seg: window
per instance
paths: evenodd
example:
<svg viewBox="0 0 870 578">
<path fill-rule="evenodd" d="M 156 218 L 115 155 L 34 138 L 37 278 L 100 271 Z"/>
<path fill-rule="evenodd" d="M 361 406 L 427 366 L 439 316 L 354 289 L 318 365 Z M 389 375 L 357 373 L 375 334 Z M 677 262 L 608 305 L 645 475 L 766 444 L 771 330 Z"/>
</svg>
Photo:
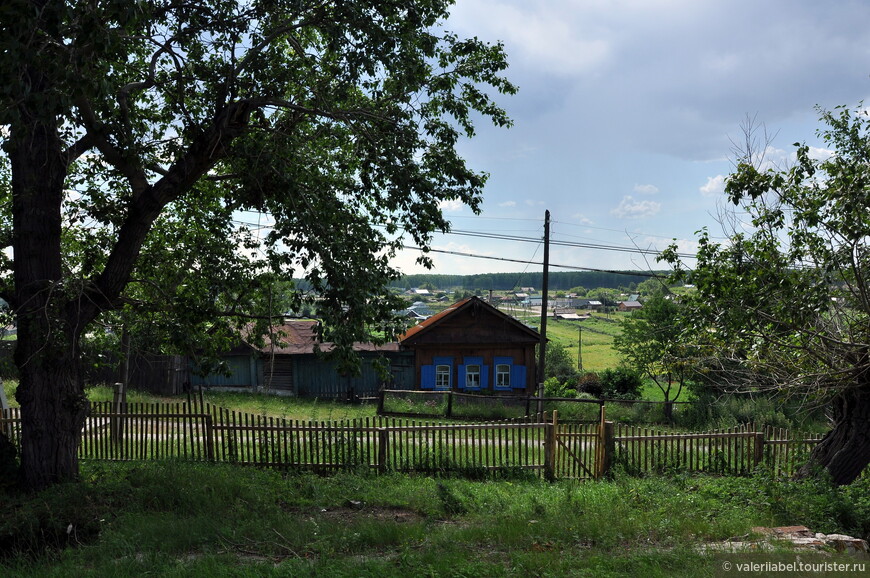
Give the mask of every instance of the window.
<svg viewBox="0 0 870 578">
<path fill-rule="evenodd" d="M 525 389 L 527 384 L 526 374 L 526 370 L 525 366 L 519 365 L 514 365 L 514 358 L 507 356 L 498 356 L 493 359 L 494 372 L 493 370 L 494 385 L 493 386 L 495 390 L 504 391 L 510 391 L 513 389 Z"/>
<path fill-rule="evenodd" d="M 453 357 L 434 357 L 432 365 L 421 365 L 421 389 L 436 390 L 447 390 L 451 389 L 453 384 L 454 362 Z M 465 383 L 460 379 L 459 384 Z"/>
<path fill-rule="evenodd" d="M 451 365 L 442 364 L 440 365 L 436 365 L 435 370 L 435 389 L 450 389 L 451 385 L 450 381 L 451 373 Z"/>
<path fill-rule="evenodd" d="M 460 389 L 471 391 L 477 391 L 488 388 L 490 379 L 488 374 L 490 370 L 489 366 L 483 365 L 483 357 L 476 356 L 474 357 L 465 357 L 463 364 L 458 366 L 457 384 Z"/>
<path fill-rule="evenodd" d="M 497 364 L 495 372 L 495 386 L 500 387 L 509 388 L 511 385 L 511 364 Z"/>
<path fill-rule="evenodd" d="M 465 375 L 466 377 L 465 388 L 480 388 L 481 384 L 481 366 L 476 364 L 465 366 Z"/>
</svg>

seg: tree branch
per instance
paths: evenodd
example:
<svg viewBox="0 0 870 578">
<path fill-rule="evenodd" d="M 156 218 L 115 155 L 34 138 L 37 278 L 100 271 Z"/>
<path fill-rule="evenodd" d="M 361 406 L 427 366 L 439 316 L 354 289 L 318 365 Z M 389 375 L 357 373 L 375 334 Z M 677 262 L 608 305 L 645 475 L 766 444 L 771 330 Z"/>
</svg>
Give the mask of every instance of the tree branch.
<svg viewBox="0 0 870 578">
<path fill-rule="evenodd" d="M 81 97 L 76 100 L 76 105 L 80 113 L 87 132 L 86 136 L 73 146 L 79 145 L 79 148 L 89 144 L 88 148 L 96 147 L 104 157 L 106 161 L 119 171 L 127 180 L 131 188 L 134 198 L 142 194 L 149 186 L 145 172 L 140 169 L 130 162 L 123 151 L 114 146 L 106 137 L 102 124 L 97 118 L 89 102 Z"/>
</svg>

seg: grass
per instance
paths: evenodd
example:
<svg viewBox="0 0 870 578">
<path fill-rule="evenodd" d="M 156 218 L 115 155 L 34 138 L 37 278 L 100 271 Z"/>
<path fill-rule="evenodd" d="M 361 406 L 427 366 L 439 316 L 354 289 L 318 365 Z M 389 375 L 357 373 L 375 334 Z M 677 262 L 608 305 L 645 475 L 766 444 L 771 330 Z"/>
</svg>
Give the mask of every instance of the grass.
<svg viewBox="0 0 870 578">
<path fill-rule="evenodd" d="M 35 495 L 9 495 L 0 504 L 0 557 L 0 576 L 176 575 L 181 576 L 622 576 L 714 576 L 717 555 L 701 553 L 697 545 L 749 534 L 753 526 L 804 524 L 818 531 L 854 533 L 867 528 L 868 486 L 836 489 L 817 482 L 798 484 L 765 479 L 689 478 L 618 478 L 609 482 L 473 481 L 395 475 L 373 476 L 343 474 L 325 478 L 307 474 L 283 476 L 274 471 L 218 465 L 167 462 L 144 465 L 133 463 L 84 463 L 80 483 L 60 485 Z"/>
</svg>

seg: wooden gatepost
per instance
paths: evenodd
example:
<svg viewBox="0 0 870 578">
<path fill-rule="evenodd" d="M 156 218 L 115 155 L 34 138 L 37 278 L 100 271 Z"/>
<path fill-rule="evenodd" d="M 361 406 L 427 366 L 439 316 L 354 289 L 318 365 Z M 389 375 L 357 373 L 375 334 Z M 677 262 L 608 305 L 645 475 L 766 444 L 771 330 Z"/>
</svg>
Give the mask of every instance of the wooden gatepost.
<svg viewBox="0 0 870 578">
<path fill-rule="evenodd" d="M 605 406 L 602 402 L 600 406 L 598 441 L 596 450 L 595 479 L 601 479 L 608 474 L 612 466 L 615 449 L 615 431 L 614 422 L 606 420 L 606 411 Z"/>
</svg>

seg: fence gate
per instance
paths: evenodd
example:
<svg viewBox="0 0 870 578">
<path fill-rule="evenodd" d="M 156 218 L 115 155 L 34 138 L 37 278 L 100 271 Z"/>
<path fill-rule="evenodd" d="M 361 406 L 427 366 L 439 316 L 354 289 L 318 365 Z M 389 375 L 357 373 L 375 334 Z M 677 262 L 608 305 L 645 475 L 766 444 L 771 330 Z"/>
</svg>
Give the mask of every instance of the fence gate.
<svg viewBox="0 0 870 578">
<path fill-rule="evenodd" d="M 549 460 L 552 465 L 552 477 L 556 478 L 579 479 L 599 479 L 607 469 L 606 462 L 610 455 L 604 451 L 606 441 L 604 433 L 610 430 L 612 439 L 612 425 L 604 421 L 604 408 L 602 405 L 599 423 L 558 423 L 558 412 L 553 412 L 552 437 L 552 449 L 549 453 Z"/>
</svg>

